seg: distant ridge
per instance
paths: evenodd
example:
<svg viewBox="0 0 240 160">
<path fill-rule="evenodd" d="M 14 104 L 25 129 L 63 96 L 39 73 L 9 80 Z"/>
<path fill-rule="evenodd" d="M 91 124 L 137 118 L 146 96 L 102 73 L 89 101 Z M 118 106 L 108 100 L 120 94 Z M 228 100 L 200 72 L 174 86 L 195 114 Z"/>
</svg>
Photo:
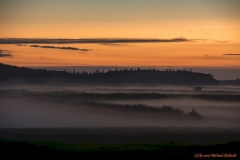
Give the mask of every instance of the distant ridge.
<svg viewBox="0 0 240 160">
<path fill-rule="evenodd" d="M 110 70 L 105 72 L 103 71 L 97 70 L 94 72 L 76 72 L 58 71 L 42 69 L 34 69 L 23 67 L 19 67 L 0 63 L 0 83 L 27 83 L 40 84 L 44 83 L 63 84 L 125 84 L 157 84 L 180 85 L 218 85 L 218 81 L 210 74 L 200 73 L 184 70 L 173 70 L 169 69 L 162 71 L 154 69 L 143 70 L 139 68 L 134 70 L 130 69 L 118 70 L 117 68 L 113 71 Z"/>
<path fill-rule="evenodd" d="M 234 80 L 219 80 L 219 84 L 222 85 L 240 85 L 240 78 L 238 78 Z"/>
</svg>

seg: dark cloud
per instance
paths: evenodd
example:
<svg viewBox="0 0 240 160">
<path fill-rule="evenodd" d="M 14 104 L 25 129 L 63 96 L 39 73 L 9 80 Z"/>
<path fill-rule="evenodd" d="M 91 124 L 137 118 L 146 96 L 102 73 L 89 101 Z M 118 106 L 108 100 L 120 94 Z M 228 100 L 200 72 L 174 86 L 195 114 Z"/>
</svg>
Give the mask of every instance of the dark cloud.
<svg viewBox="0 0 240 160">
<path fill-rule="evenodd" d="M 37 45 L 28 45 L 31 47 L 36 47 L 36 48 L 41 46 Z"/>
<path fill-rule="evenodd" d="M 8 57 L 8 58 L 12 57 L 12 54 L 4 54 L 0 53 L 0 57 Z"/>
<path fill-rule="evenodd" d="M 70 50 L 75 50 L 84 52 L 91 51 L 91 49 L 81 49 L 74 47 L 61 47 L 51 46 L 47 46 L 33 45 L 29 45 L 30 47 L 41 48 L 46 48 L 55 49 Z"/>
<path fill-rule="evenodd" d="M 224 54 L 222 55 L 229 56 L 240 56 L 240 54 Z"/>
<path fill-rule="evenodd" d="M 5 57 L 10 58 L 14 56 L 10 53 L 13 53 L 7 50 L 0 50 L 0 57 Z"/>
<path fill-rule="evenodd" d="M 103 44 L 124 43 L 157 43 L 176 42 L 190 42 L 195 40 L 191 40 L 181 37 L 178 38 L 166 39 L 148 39 L 130 38 L 108 38 L 90 39 L 34 39 L 16 38 L 8 38 L 10 39 L 4 38 L 0 38 L 0 44 L 62 44 L 81 43 L 99 43 Z"/>
</svg>

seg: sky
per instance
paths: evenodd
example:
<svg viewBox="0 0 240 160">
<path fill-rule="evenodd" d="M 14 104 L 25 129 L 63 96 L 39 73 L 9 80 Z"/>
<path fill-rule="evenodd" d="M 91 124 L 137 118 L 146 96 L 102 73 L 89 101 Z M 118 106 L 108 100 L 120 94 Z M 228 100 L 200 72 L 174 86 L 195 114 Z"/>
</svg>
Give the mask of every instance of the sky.
<svg viewBox="0 0 240 160">
<path fill-rule="evenodd" d="M 240 68 L 240 0 L 234 0 L 137 0 L 47 0 L 0 0 L 0 62 L 10 64 L 24 66 L 69 66 L 73 65 L 78 66 L 184 66 L 207 67 L 218 67 L 227 68 L 231 67 Z M 73 43 L 67 43 L 63 41 L 55 43 L 51 41 L 42 40 L 37 43 L 36 41 L 28 42 L 25 38 L 34 40 L 39 39 L 86 39 L 94 42 L 91 43 L 85 43 L 79 42 Z M 146 39 L 158 39 L 163 40 L 158 42 L 144 41 Z M 115 39 L 125 39 L 120 43 L 115 43 Z M 18 38 L 17 42 L 8 41 L 12 38 Z M 170 41 L 177 38 L 184 39 L 183 41 Z M 138 40 L 130 43 L 126 39 L 136 39 Z M 105 42 L 101 39 L 111 39 L 112 41 Z"/>
</svg>

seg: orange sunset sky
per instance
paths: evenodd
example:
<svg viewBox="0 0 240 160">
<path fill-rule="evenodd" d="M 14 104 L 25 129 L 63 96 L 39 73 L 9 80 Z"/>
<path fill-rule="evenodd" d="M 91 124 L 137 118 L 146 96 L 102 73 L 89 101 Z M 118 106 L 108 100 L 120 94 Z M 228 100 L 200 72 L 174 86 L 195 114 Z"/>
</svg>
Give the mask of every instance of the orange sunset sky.
<svg viewBox="0 0 240 160">
<path fill-rule="evenodd" d="M 234 68 L 240 68 L 240 0 L 178 0 L 180 1 L 166 0 L 20 0 L 0 0 L 0 62 L 3 63 L 21 66 L 188 66 Z M 80 41 L 68 43 L 66 41 L 54 42 L 50 39 L 88 39 L 87 44 Z M 158 39 L 161 41 L 153 42 L 152 40 L 144 41 L 147 39 Z M 177 38 L 182 39 L 179 41 L 173 40 Z M 13 42 L 12 38 L 19 38 Z M 42 39 L 36 43 L 35 39 Z M 128 39 L 135 39 L 129 43 Z M 115 42 L 119 39 L 123 40 L 120 42 Z M 112 39 L 106 42 L 105 39 Z"/>
</svg>

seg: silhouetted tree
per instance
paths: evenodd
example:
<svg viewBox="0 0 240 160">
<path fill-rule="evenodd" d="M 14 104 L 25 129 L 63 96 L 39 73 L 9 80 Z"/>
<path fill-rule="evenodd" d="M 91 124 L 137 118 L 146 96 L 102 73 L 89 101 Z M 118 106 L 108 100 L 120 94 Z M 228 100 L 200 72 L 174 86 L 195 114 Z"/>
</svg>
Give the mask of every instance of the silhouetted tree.
<svg viewBox="0 0 240 160">
<path fill-rule="evenodd" d="M 218 84 L 218 81 L 214 79 L 211 74 L 207 74 L 191 72 L 183 72 L 179 70 L 176 72 L 169 72 L 169 70 L 161 71 L 154 71 L 153 73 L 154 68 L 150 70 L 141 70 L 138 68 L 134 70 L 130 69 L 131 73 L 127 68 L 120 72 L 116 68 L 116 70 L 112 72 L 110 68 L 108 72 L 101 72 L 97 69 L 95 73 L 83 71 L 80 74 L 78 71 L 76 75 L 75 67 L 72 73 L 69 71 L 68 73 L 65 68 L 64 71 L 55 71 L 51 70 L 51 71 L 44 69 L 32 69 L 24 67 L 18 67 L 9 65 L 1 64 L 0 62 L 0 81 L 6 80 L 12 77 L 22 77 L 29 81 L 34 82 L 39 80 L 32 78 L 43 78 L 46 82 L 48 78 L 55 77 L 61 77 L 66 79 L 70 82 L 71 81 L 82 83 L 120 83 L 118 84 L 125 83 L 143 83 L 172 84 L 195 85 L 203 85 L 207 84 L 212 85 Z M 239 81 L 231 81 L 231 83 L 239 83 Z M 101 79 L 101 81 L 98 80 Z"/>
</svg>

